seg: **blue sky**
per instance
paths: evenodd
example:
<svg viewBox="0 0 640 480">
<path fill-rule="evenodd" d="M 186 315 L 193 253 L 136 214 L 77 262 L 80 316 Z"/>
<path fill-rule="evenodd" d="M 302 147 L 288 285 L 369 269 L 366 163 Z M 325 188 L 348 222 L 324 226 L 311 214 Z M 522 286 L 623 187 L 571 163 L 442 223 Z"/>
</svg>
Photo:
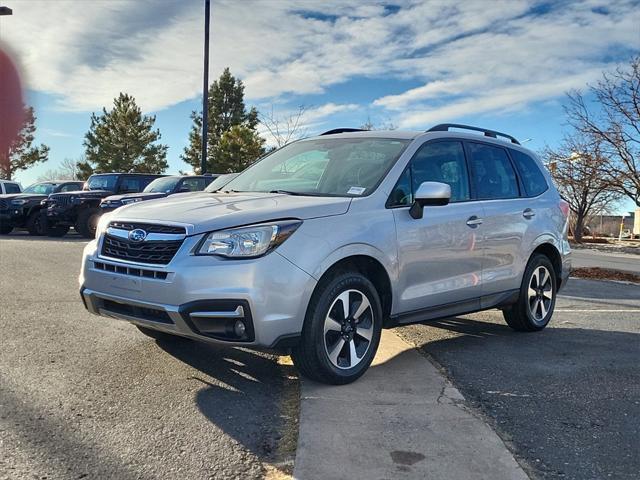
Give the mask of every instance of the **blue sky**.
<svg viewBox="0 0 640 480">
<path fill-rule="evenodd" d="M 566 91 L 596 82 L 602 73 L 627 60 L 640 49 L 640 2 L 630 0 L 608 1 L 585 0 L 577 1 L 406 1 L 374 2 L 249 0 L 245 1 L 212 0 L 211 78 L 217 77 L 225 66 L 245 82 L 247 103 L 284 118 L 302 104 L 308 108 L 304 120 L 309 135 L 338 126 L 359 126 L 369 118 L 376 124 L 392 123 L 400 128 L 422 130 L 441 122 L 471 123 L 507 132 L 521 139 L 531 139 L 526 145 L 534 150 L 558 143 L 564 128 L 562 105 Z M 191 110 L 199 109 L 202 66 L 202 0 L 56 0 L 7 0 L 15 15 L 0 19 L 0 38 L 13 49 L 22 66 L 29 103 L 35 107 L 38 120 L 38 140 L 51 146 L 50 161 L 17 176 L 26 185 L 67 157 L 76 158 L 83 154 L 82 139 L 89 126 L 90 113 L 110 104 L 120 90 L 134 95 L 145 112 L 156 115 L 163 142 L 169 145 L 170 173 L 188 169 L 178 158 L 187 141 Z"/>
</svg>

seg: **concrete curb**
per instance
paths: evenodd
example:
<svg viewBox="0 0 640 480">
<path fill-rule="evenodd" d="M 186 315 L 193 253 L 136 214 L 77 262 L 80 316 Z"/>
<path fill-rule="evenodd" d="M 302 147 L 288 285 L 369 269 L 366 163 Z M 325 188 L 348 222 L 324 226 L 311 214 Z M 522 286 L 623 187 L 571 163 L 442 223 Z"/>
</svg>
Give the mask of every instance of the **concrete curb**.
<svg viewBox="0 0 640 480">
<path fill-rule="evenodd" d="M 487 425 L 464 407 L 464 398 L 436 368 L 410 345 L 389 330 L 384 330 L 377 357 L 369 371 L 354 384 L 336 387 L 323 385 L 303 379 L 301 387 L 301 403 L 298 444 L 293 477 L 302 480 L 313 479 L 441 479 L 445 478 L 466 479 L 516 480 L 528 478 L 496 433 Z"/>
</svg>

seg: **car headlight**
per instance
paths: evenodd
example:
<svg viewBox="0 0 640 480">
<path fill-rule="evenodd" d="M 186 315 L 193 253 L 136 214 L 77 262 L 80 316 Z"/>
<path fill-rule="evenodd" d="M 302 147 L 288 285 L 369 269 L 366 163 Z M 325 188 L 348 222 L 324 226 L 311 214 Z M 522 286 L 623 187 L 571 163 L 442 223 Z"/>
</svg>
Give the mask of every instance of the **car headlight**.
<svg viewBox="0 0 640 480">
<path fill-rule="evenodd" d="M 141 198 L 137 197 L 139 198 L 124 199 L 120 202 L 124 205 L 126 205 L 142 201 L 142 198 Z M 115 204 L 115 201 L 114 202 Z"/>
<path fill-rule="evenodd" d="M 282 243 L 303 223 L 299 220 L 285 220 L 269 223 L 229 229 L 212 232 L 206 235 L 196 248 L 195 255 L 213 255 L 231 258 L 251 258 L 261 256 L 272 250 Z"/>
<path fill-rule="evenodd" d="M 114 212 L 109 212 L 104 214 L 103 214 L 100 218 L 96 227 L 95 238 L 99 238 L 101 234 L 105 232 L 113 215 L 111 214 Z"/>
<path fill-rule="evenodd" d="M 16 200 L 11 200 L 11 205 L 14 206 L 21 206 L 28 202 L 24 199 L 14 199 Z"/>
</svg>

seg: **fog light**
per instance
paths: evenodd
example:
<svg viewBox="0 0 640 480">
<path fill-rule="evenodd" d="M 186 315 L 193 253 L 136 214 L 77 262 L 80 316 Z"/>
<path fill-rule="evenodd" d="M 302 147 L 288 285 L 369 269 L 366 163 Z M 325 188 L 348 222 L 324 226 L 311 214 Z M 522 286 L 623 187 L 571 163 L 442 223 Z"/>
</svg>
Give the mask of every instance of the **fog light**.
<svg viewBox="0 0 640 480">
<path fill-rule="evenodd" d="M 236 336 L 241 338 L 245 336 L 246 331 L 246 327 L 243 321 L 237 320 L 234 325 L 234 332 Z"/>
</svg>

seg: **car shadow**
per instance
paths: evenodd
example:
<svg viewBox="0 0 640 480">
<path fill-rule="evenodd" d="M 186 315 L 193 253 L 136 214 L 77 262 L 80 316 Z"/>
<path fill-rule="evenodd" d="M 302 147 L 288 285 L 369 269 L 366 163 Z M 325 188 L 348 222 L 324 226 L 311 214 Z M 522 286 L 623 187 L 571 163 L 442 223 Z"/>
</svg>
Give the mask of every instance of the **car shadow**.
<svg viewBox="0 0 640 480">
<path fill-rule="evenodd" d="M 570 478 L 627 478 L 631 472 L 640 471 L 640 458 L 637 454 L 637 434 L 640 428 L 640 385 L 637 381 L 637 368 L 640 363 L 640 333 L 579 328 L 548 328 L 540 332 L 524 333 L 512 331 L 507 325 L 456 317 L 402 328 L 399 333 L 440 364 L 471 406 L 480 410 L 520 456 L 542 476 Z"/>
<path fill-rule="evenodd" d="M 19 231 L 13 231 L 8 234 L 0 235 L 0 240 L 5 240 L 14 241 L 18 240 L 23 241 L 52 241 L 69 243 L 71 242 L 75 243 L 88 242 L 92 239 L 87 239 L 72 231 L 63 237 L 35 236 L 30 235 L 27 231 L 17 230 Z"/>
<path fill-rule="evenodd" d="M 156 340 L 157 345 L 175 358 L 189 365 L 204 374 L 200 377 L 194 374 L 194 379 L 202 383 L 206 388 L 199 390 L 195 399 L 198 409 L 210 421 L 263 461 L 270 462 L 276 458 L 280 437 L 288 424 L 288 412 L 283 410 L 287 405 L 286 397 L 291 395 L 291 384 L 297 382 L 297 373 L 292 365 L 281 365 L 274 354 L 241 348 L 234 348 L 212 345 L 184 339 L 177 341 L 173 340 Z M 294 385 L 295 406 L 297 410 L 297 384 Z"/>
</svg>

